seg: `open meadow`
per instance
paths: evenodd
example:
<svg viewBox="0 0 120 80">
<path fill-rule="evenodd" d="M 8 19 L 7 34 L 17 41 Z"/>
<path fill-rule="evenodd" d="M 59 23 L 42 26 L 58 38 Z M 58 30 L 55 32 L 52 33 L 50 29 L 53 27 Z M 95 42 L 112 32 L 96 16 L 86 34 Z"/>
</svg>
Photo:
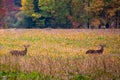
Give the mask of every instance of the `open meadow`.
<svg viewBox="0 0 120 80">
<path fill-rule="evenodd" d="M 85 29 L 1 29 L 0 32 L 0 80 L 120 80 L 120 29 L 91 29 L 93 30 Z M 14 56 L 10 54 L 11 49 L 12 50 L 24 50 L 24 46 L 22 45 L 30 45 L 30 47 L 28 47 L 27 54 L 24 56 Z M 103 54 L 86 54 L 86 50 L 92 49 L 96 50 L 100 48 L 99 44 L 104 45 L 105 45 L 104 49 Z"/>
</svg>

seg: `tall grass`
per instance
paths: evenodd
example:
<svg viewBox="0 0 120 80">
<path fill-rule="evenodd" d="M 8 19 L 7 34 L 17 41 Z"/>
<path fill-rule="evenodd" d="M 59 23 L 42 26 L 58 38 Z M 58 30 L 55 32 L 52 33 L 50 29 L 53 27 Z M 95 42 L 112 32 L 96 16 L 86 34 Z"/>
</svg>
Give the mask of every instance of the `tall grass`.
<svg viewBox="0 0 120 80">
<path fill-rule="evenodd" d="M 23 30 L 17 29 L 19 30 L 4 30 L 0 32 L 0 79 L 5 76 L 10 80 L 16 79 L 17 80 L 69 80 L 115 80 L 120 79 L 120 48 L 120 30 Z M 31 44 L 30 48 L 28 48 L 28 54 L 25 56 L 20 56 L 18 57 L 10 55 L 9 51 L 13 49 L 15 49 L 19 50 L 23 49 L 23 44 Z M 87 55 L 85 54 L 86 50 L 91 49 L 97 49 L 99 48 L 98 44 L 104 44 L 106 45 L 104 53 L 101 55 Z"/>
</svg>

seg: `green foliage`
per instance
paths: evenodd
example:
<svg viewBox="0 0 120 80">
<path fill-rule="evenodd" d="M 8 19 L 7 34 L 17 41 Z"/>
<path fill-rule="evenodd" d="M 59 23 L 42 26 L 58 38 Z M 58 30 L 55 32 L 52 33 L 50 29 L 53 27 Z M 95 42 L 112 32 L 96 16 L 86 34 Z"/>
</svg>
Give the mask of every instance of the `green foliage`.
<svg viewBox="0 0 120 80">
<path fill-rule="evenodd" d="M 37 72 L 26 73 L 20 72 L 10 72 L 0 71 L 0 79 L 2 80 L 4 78 L 10 80 L 20 80 L 18 79 L 23 80 L 57 80 L 55 79 L 60 80 L 54 77 L 55 76 L 43 75 Z"/>
<path fill-rule="evenodd" d="M 15 18 L 16 13 L 15 12 L 11 12 L 11 15 L 13 15 L 6 18 L 8 19 L 6 19 L 8 27 L 12 28 L 16 26 L 13 24 L 15 24 L 17 20 L 16 16 Z"/>
<path fill-rule="evenodd" d="M 17 20 L 17 22 L 13 25 L 17 28 L 30 28 L 34 26 L 34 22 L 32 18 L 32 17 L 29 16 L 24 14 L 24 12 L 20 12 L 16 14 Z"/>
<path fill-rule="evenodd" d="M 39 0 L 39 4 L 40 8 L 39 6 L 40 10 L 41 10 L 45 11 L 41 13 L 41 15 L 47 17 L 51 17 L 55 18 L 54 22 L 52 19 L 51 21 L 51 25 L 54 26 L 63 26 L 67 24 L 66 21 L 67 23 L 66 16 L 68 13 L 69 13 L 67 9 L 67 1 L 65 0 Z"/>
<path fill-rule="evenodd" d="M 102 23 L 97 26 L 102 25 L 106 25 L 106 23 L 112 24 L 110 23 L 114 21 L 109 21 L 113 19 L 115 20 L 113 16 L 115 16 L 117 11 L 119 15 L 120 9 L 120 1 L 116 0 L 84 0 L 22 0 L 21 4 L 22 4 L 21 10 L 26 14 L 31 17 L 34 21 L 34 26 L 38 28 L 51 27 L 55 28 L 59 27 L 66 28 L 70 28 L 73 26 L 69 23 L 71 23 L 67 18 L 68 15 L 71 15 L 73 19 L 72 22 L 76 22 L 80 24 L 80 27 L 78 28 L 86 28 L 87 24 L 88 26 L 91 25 L 92 27 L 92 23 L 90 23 L 94 18 L 104 20 L 105 24 L 101 24 L 104 22 L 100 22 Z M 118 22 L 117 23 L 118 25 Z"/>
<path fill-rule="evenodd" d="M 89 80 L 89 78 L 85 76 L 79 74 L 75 76 L 74 80 Z"/>
<path fill-rule="evenodd" d="M 31 16 L 34 12 L 34 6 L 33 1 L 35 0 L 22 0 L 21 3 L 22 5 L 21 10 L 26 13 L 26 14 Z"/>
</svg>

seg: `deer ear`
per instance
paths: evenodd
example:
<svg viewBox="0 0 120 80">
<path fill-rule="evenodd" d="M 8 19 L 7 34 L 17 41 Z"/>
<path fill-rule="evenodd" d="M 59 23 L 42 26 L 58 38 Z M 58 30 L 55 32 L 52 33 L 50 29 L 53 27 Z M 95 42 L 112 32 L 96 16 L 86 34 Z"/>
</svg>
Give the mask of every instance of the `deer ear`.
<svg viewBox="0 0 120 80">
<path fill-rule="evenodd" d="M 105 47 L 107 45 L 103 44 L 101 44 L 99 45 Z"/>
<path fill-rule="evenodd" d="M 22 45 L 25 47 L 29 47 L 31 45 Z"/>
</svg>

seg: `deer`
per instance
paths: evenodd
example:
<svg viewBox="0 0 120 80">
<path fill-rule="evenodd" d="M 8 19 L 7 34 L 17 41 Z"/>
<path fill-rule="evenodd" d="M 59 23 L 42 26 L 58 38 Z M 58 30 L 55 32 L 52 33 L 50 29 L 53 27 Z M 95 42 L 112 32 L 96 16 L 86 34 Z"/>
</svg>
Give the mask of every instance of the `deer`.
<svg viewBox="0 0 120 80">
<path fill-rule="evenodd" d="M 86 54 L 103 54 L 104 48 L 105 45 L 99 45 L 101 48 L 97 50 L 91 50 L 91 49 L 86 51 Z"/>
<path fill-rule="evenodd" d="M 25 49 L 23 50 L 12 50 L 9 52 L 13 55 L 18 56 L 25 56 L 27 53 L 27 48 L 31 45 L 23 45 Z"/>
</svg>

